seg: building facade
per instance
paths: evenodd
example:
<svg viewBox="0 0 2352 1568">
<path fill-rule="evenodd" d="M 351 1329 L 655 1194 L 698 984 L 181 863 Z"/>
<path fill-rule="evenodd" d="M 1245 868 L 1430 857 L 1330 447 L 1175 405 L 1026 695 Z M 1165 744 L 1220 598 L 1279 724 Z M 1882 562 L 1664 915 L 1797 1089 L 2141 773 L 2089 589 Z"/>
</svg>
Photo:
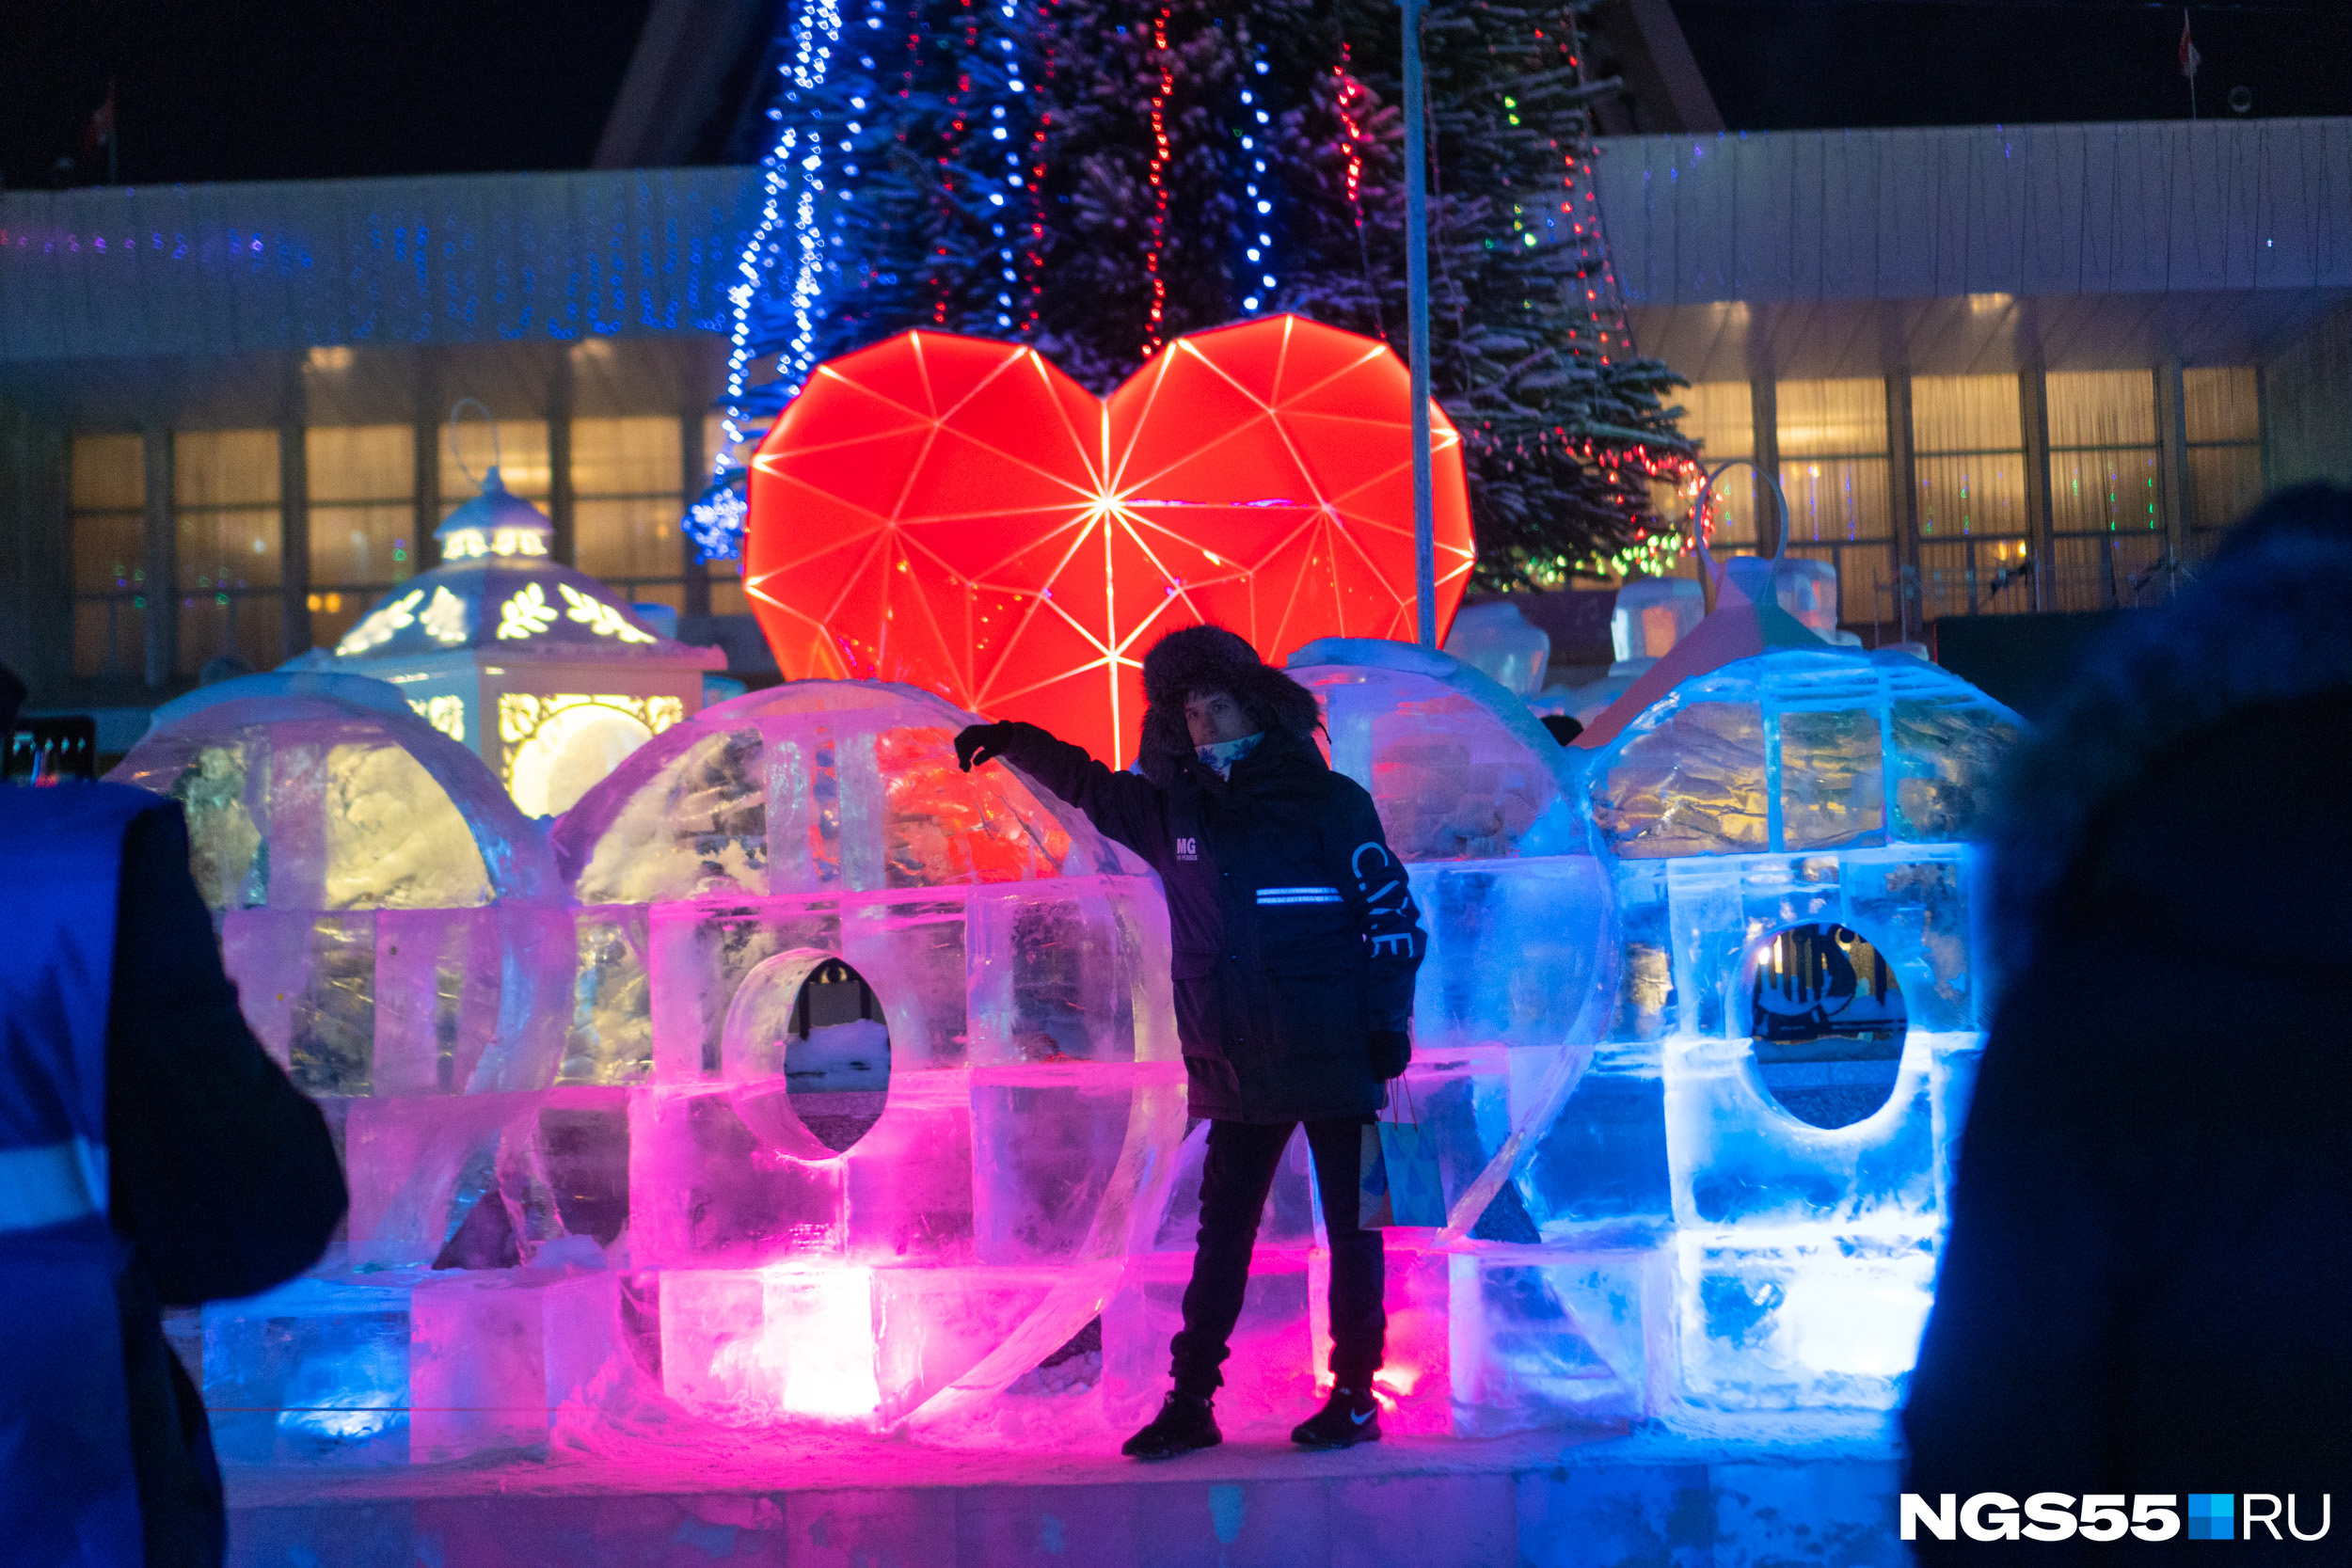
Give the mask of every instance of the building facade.
<svg viewBox="0 0 2352 1568">
<path fill-rule="evenodd" d="M 1621 139 L 1602 162 L 1604 207 L 1640 345 L 1692 379 L 1684 424 L 1710 460 L 1747 458 L 1780 479 L 1790 508 L 1789 551 L 1838 564 L 1844 625 L 1873 641 L 1911 638 L 1943 616 L 2123 608 L 2163 595 L 2265 488 L 2311 476 L 2352 477 L 2343 353 L 2352 281 L 2352 121 L 2310 119 L 1834 132 Z M 1726 539 L 1736 547 L 1770 547 L 1777 521 L 1744 468 L 1727 475 Z"/>
<path fill-rule="evenodd" d="M 338 639 L 389 587 L 432 565 L 431 533 L 495 454 L 485 424 L 445 425 L 455 400 L 472 396 L 497 417 L 496 458 L 511 488 L 548 513 L 555 559 L 607 580 L 624 599 L 674 606 L 689 640 L 725 641 L 739 669 L 758 663 L 739 581 L 691 560 L 676 521 L 711 470 L 730 325 L 728 300 L 761 194 L 755 169 L 704 168 L 0 195 L 0 653 L 49 705 L 152 704 L 225 654 L 263 668 Z M 1843 624 L 1873 641 L 1917 638 L 1937 618 L 2129 605 L 2160 594 L 2265 487 L 2321 474 L 2352 479 L 2352 119 L 1619 137 L 1603 144 L 1601 200 L 1639 345 L 1691 378 L 1684 423 L 1711 459 L 1746 458 L 1780 478 L 1790 507 L 1789 549 L 1839 566 Z M 1726 475 L 1724 546 L 1769 549 L 1778 522 L 1744 467 Z"/>
</svg>

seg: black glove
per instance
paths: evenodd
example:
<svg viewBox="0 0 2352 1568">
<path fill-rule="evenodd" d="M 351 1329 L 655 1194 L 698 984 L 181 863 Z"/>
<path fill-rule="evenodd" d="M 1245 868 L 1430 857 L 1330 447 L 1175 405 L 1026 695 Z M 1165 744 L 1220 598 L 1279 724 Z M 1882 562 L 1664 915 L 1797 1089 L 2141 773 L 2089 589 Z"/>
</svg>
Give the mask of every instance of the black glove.
<svg viewBox="0 0 2352 1568">
<path fill-rule="evenodd" d="M 956 736 L 954 747 L 961 768 L 968 772 L 977 764 L 986 762 L 1003 754 L 1014 745 L 1022 733 L 1034 727 L 1012 721 L 999 721 L 968 725 Z"/>
<path fill-rule="evenodd" d="M 1375 1077 L 1383 1081 L 1392 1080 L 1402 1075 L 1408 1066 L 1411 1055 L 1411 1041 L 1408 1033 L 1393 1030 L 1374 1030 L 1369 1037 L 1369 1050 L 1371 1065 Z"/>
</svg>

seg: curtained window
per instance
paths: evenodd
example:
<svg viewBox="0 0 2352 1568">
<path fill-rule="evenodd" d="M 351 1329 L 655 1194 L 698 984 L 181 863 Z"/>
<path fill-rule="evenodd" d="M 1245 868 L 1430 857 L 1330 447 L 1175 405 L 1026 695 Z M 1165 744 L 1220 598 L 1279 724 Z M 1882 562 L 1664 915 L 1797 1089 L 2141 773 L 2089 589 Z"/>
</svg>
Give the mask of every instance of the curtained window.
<svg viewBox="0 0 2352 1568">
<path fill-rule="evenodd" d="M 276 429 L 176 433 L 173 438 L 173 505 L 177 567 L 179 674 L 195 675 L 213 657 L 232 654 L 265 671 L 283 659 L 279 437 Z"/>
<path fill-rule="evenodd" d="M 2169 580 L 2158 568 L 2166 554 L 2153 373 L 2146 370 L 2047 373 L 2045 380 L 2050 433 L 2053 573 L 2047 609 L 2085 610 L 2152 602 L 2169 594 Z"/>
<path fill-rule="evenodd" d="M 478 495 L 482 477 L 495 462 L 506 490 L 546 511 L 551 492 L 548 427 L 546 420 L 498 419 L 495 428 L 469 409 L 452 432 L 445 426 L 438 431 L 438 500 L 442 517 Z"/>
<path fill-rule="evenodd" d="M 683 606 L 684 543 L 679 524 L 684 505 L 681 420 L 675 417 L 577 418 L 570 426 L 575 564 L 632 600 Z"/>
<path fill-rule="evenodd" d="M 739 562 L 709 563 L 709 595 L 711 614 L 750 614 L 750 604 L 741 581 Z M 713 414 L 706 419 L 703 443 L 704 466 L 697 477 L 697 495 L 725 441 L 723 418 Z M 740 442 L 729 454 L 730 467 L 747 467 L 756 451 L 756 441 Z"/>
<path fill-rule="evenodd" d="M 2037 608 L 2026 500 L 2025 448 L 2019 382 L 2013 374 L 1914 377 L 1911 383 L 1923 616 L 1931 619 L 1952 614 L 2029 611 Z"/>
<path fill-rule="evenodd" d="M 95 435 L 72 436 L 70 451 L 70 544 L 72 572 L 73 669 L 78 676 L 136 678 L 143 676 L 149 590 L 145 526 L 145 447 L 138 435 Z"/>
<path fill-rule="evenodd" d="M 1891 524 L 1885 384 L 1878 378 L 1778 382 L 1775 388 L 1780 475 L 1791 514 L 1788 554 L 1832 562 L 1839 573 L 1841 623 L 1876 623 L 1891 613 L 1894 556 Z"/>
<path fill-rule="evenodd" d="M 2184 406 L 2188 470 L 2187 521 L 2193 555 L 2209 554 L 2215 540 L 2263 497 L 2259 380 L 2252 367 L 2191 369 L 2184 372 Z"/>
<path fill-rule="evenodd" d="M 1684 411 L 1678 424 L 1682 434 L 1701 444 L 1697 461 L 1706 468 L 1729 459 L 1753 457 L 1755 449 L 1751 386 L 1746 382 L 1695 383 L 1674 397 Z M 1709 547 L 1720 554 L 1753 554 L 1756 546 L 1756 478 L 1754 470 L 1743 467 L 1725 471 L 1715 487 L 1721 514 Z M 1661 483 L 1652 487 L 1660 516 L 1677 528 L 1688 528 L 1689 499 L 1679 487 Z"/>
<path fill-rule="evenodd" d="M 315 644 L 330 648 L 387 592 L 428 564 L 429 546 L 416 537 L 414 428 L 405 424 L 310 428 L 305 431 L 310 551 L 310 586 L 307 596 Z"/>
</svg>

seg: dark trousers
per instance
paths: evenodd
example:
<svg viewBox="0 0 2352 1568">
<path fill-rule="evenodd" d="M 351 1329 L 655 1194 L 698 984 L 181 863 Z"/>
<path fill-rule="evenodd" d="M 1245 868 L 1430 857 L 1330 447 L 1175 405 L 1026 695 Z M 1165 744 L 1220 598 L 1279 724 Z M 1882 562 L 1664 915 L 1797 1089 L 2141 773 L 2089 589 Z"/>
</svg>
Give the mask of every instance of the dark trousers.
<svg viewBox="0 0 2352 1568">
<path fill-rule="evenodd" d="M 1200 1230 L 1193 1273 L 1182 1303 L 1183 1327 L 1171 1342 L 1173 1379 L 1178 1392 L 1207 1399 L 1223 1384 L 1220 1367 L 1230 1354 L 1228 1342 L 1243 1307 L 1254 1242 L 1275 1175 L 1295 1123 L 1256 1124 L 1217 1120 L 1210 1122 L 1202 1180 Z M 1358 1227 L 1361 1130 L 1369 1117 L 1305 1121 L 1330 1251 L 1331 1372 L 1340 1386 L 1363 1390 L 1382 1362 L 1385 1329 L 1382 1233 Z"/>
</svg>

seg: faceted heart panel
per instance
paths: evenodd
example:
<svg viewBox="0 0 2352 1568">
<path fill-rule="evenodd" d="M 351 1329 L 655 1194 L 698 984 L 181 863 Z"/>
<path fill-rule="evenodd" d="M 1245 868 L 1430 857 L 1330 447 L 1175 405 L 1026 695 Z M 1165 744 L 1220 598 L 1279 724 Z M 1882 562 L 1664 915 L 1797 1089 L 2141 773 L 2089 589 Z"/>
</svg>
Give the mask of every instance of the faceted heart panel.
<svg viewBox="0 0 2352 1568">
<path fill-rule="evenodd" d="M 929 688 L 967 710 L 1036 722 L 1120 766 L 1131 758 L 1143 705 L 1139 659 L 1156 638 L 1183 626 L 1213 621 L 1244 635 L 1269 661 L 1322 636 L 1411 639 L 1416 633 L 1408 372 L 1385 343 L 1283 315 L 1177 340 L 1105 400 L 1098 400 L 1028 347 L 912 330 L 819 367 L 769 433 L 751 467 L 745 588 L 787 678 L 878 678 Z M 1458 436 L 1431 405 L 1438 631 L 1449 626 L 1474 560 Z"/>
</svg>

